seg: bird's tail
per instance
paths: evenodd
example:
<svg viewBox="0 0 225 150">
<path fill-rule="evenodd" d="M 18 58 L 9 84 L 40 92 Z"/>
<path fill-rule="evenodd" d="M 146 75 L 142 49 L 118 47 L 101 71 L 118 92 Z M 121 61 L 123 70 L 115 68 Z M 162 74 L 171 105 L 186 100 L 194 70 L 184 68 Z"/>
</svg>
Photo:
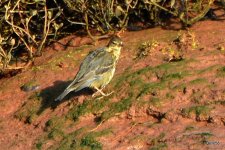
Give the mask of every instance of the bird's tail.
<svg viewBox="0 0 225 150">
<path fill-rule="evenodd" d="M 68 89 L 67 89 L 54 100 L 56 101 L 60 101 L 70 92 L 72 91 Z"/>
<path fill-rule="evenodd" d="M 72 91 L 76 92 L 88 86 L 85 84 L 83 84 L 87 81 L 83 82 L 77 82 L 73 81 L 65 90 L 64 92 L 55 99 L 55 101 L 61 101 L 66 95 Z"/>
</svg>

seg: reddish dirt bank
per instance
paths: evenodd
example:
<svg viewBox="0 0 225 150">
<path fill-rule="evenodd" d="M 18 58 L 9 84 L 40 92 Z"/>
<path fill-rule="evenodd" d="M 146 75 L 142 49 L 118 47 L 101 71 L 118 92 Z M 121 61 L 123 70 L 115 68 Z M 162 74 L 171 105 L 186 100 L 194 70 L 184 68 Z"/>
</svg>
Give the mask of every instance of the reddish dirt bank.
<svg viewBox="0 0 225 150">
<path fill-rule="evenodd" d="M 197 23 L 187 31 L 169 30 L 165 30 L 158 28 L 135 32 L 126 32 L 121 36 L 124 43 L 124 47 L 117 67 L 116 74 L 113 80 L 105 90 L 108 91 L 114 90 L 115 94 L 104 101 L 92 99 L 89 93 L 77 95 L 71 95 L 56 107 L 53 101 L 68 84 L 73 78 L 79 67 L 80 62 L 89 51 L 106 44 L 108 40 L 102 40 L 96 44 L 96 46 L 89 45 L 78 47 L 72 47 L 75 46 L 90 43 L 90 39 L 71 36 L 64 39 L 58 42 L 67 43 L 70 41 L 71 47 L 64 47 L 60 44 L 56 43 L 46 49 L 43 57 L 35 59 L 35 66 L 34 66 L 13 77 L 0 80 L 0 149 L 60 149 L 68 149 L 65 145 L 65 140 L 70 138 L 69 134 L 83 127 L 89 128 L 80 134 L 80 136 L 92 132 L 98 132 L 110 128 L 110 134 L 96 136 L 96 141 L 92 140 L 91 144 L 83 141 L 88 138 L 85 138 L 73 135 L 78 139 L 81 138 L 80 143 L 75 143 L 84 148 L 95 148 L 95 146 L 105 149 L 132 150 L 157 148 L 162 149 L 225 149 L 225 143 L 225 63 L 225 21 L 203 21 Z M 56 134 L 52 135 L 53 129 L 59 129 L 55 126 L 48 130 L 49 125 L 45 123 L 56 116 L 62 120 L 66 120 L 60 128 L 63 128 L 63 136 Z M 21 86 L 34 80 L 39 88 L 35 91 L 25 92 L 21 90 Z M 82 110 L 81 106 L 91 110 L 87 112 Z M 96 122 L 98 118 L 102 119 L 99 126 Z M 78 116 L 79 120 L 74 119 L 74 113 Z M 140 91 L 146 89 L 150 89 L 146 92 L 140 93 Z M 99 106 L 93 102 L 104 104 Z M 70 115 L 73 110 L 73 116 L 71 120 Z M 102 109 L 95 110 L 97 106 Z M 56 122 L 57 125 L 63 121 Z M 121 85 L 117 87 L 119 81 Z M 130 102 L 128 97 L 132 97 Z M 75 145 L 70 144 L 70 148 Z M 37 97 L 38 100 L 33 100 Z"/>
</svg>

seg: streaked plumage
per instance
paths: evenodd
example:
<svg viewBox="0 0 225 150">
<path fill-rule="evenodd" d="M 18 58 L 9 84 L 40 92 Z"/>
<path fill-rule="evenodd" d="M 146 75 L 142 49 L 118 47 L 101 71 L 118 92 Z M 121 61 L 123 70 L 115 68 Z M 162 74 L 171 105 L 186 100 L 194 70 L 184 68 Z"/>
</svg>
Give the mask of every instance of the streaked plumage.
<svg viewBox="0 0 225 150">
<path fill-rule="evenodd" d="M 110 82 L 114 74 L 115 70 L 116 64 L 119 58 L 120 52 L 122 46 L 122 42 L 120 38 L 116 36 L 114 36 L 109 42 L 107 46 L 102 48 L 97 49 L 89 53 L 86 57 L 82 63 L 78 72 L 75 78 L 70 85 L 66 88 L 64 92 L 55 99 L 55 101 L 59 101 L 63 99 L 66 95 L 72 91 L 76 92 L 83 89 L 84 88 L 88 87 L 97 90 L 97 92 L 99 92 L 103 95 L 105 95 L 101 90 Z"/>
</svg>

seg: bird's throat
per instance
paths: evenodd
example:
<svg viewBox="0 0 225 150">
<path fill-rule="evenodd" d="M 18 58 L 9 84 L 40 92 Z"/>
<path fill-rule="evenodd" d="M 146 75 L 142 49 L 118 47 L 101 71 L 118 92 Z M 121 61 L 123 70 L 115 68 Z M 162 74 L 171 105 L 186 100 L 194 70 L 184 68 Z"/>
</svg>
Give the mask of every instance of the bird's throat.
<svg viewBox="0 0 225 150">
<path fill-rule="evenodd" d="M 116 59 L 117 60 L 118 60 L 120 55 L 121 47 L 109 47 L 107 51 L 110 53 L 114 54 L 113 55 Z"/>
</svg>

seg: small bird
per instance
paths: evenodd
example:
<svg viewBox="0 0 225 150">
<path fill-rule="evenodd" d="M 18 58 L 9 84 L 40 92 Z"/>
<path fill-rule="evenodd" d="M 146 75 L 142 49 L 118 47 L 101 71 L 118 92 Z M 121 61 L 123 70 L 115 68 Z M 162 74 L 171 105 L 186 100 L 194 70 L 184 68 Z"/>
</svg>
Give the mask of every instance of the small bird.
<svg viewBox="0 0 225 150">
<path fill-rule="evenodd" d="M 113 36 L 106 47 L 99 48 L 89 53 L 83 61 L 77 74 L 71 84 L 65 89 L 63 93 L 56 98 L 55 101 L 61 101 L 66 95 L 72 91 L 76 92 L 81 90 L 87 87 L 93 89 L 97 90 L 98 91 L 91 96 L 93 96 L 98 92 L 102 94 L 103 96 L 107 96 L 111 94 L 112 93 L 106 94 L 101 90 L 111 81 L 111 80 L 115 72 L 115 68 L 120 55 L 120 53 L 122 46 L 122 40 L 117 36 Z"/>
</svg>

